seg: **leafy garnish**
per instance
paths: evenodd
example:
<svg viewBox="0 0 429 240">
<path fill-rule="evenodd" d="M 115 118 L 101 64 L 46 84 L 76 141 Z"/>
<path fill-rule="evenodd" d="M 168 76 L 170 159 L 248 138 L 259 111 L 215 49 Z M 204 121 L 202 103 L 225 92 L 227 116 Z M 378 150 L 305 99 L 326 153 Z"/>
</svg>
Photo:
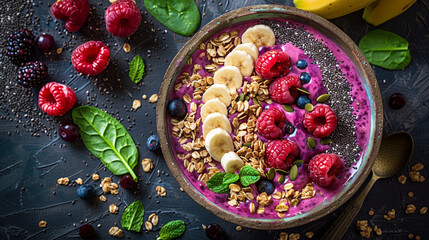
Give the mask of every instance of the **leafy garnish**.
<svg viewBox="0 0 429 240">
<path fill-rule="evenodd" d="M 127 207 L 122 215 L 121 222 L 122 227 L 127 230 L 138 232 L 139 232 L 143 224 L 143 219 L 145 211 L 143 205 L 141 201 L 136 201 Z"/>
<path fill-rule="evenodd" d="M 141 80 L 144 74 L 145 66 L 143 59 L 138 55 L 137 54 L 131 62 L 129 68 L 129 76 L 132 82 L 133 81 L 135 83 L 139 83 Z"/>
<path fill-rule="evenodd" d="M 229 184 L 237 182 L 239 179 L 239 175 L 234 173 L 235 174 L 229 173 L 227 173 L 223 178 L 223 184 L 228 184 L 229 186 Z"/>
<path fill-rule="evenodd" d="M 180 220 L 174 220 L 176 221 L 171 221 L 162 227 L 159 234 L 161 235 L 156 239 L 159 240 L 170 240 L 181 236 L 185 231 L 186 227 L 184 222 Z"/>
<path fill-rule="evenodd" d="M 223 181 L 223 180 L 227 173 L 223 172 L 219 172 L 215 174 L 208 180 L 206 182 L 207 187 L 212 191 L 216 193 L 228 193 L 229 191 L 229 184 L 225 184 Z"/>
<path fill-rule="evenodd" d="M 241 168 L 239 173 L 240 181 L 243 186 L 247 186 L 251 184 L 255 183 L 260 179 L 260 175 L 258 171 L 255 169 L 247 165 Z"/>
</svg>

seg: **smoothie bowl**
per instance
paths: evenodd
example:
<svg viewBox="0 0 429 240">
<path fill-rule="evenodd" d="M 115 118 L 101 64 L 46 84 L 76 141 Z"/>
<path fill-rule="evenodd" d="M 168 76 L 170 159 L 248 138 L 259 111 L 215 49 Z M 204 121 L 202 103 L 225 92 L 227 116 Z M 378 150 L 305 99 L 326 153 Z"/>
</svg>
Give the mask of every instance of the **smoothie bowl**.
<svg viewBox="0 0 429 240">
<path fill-rule="evenodd" d="M 382 107 L 379 89 L 371 68 L 363 55 L 351 39 L 328 21 L 310 13 L 286 6 L 262 5 L 239 9 L 223 15 L 203 27 L 179 52 L 170 65 L 163 79 L 157 109 L 157 127 L 163 154 L 168 166 L 181 186 L 197 203 L 225 220 L 247 227 L 262 229 L 280 229 L 298 226 L 317 219 L 333 211 L 349 199 L 364 182 L 370 171 L 378 151 L 382 132 Z"/>
</svg>

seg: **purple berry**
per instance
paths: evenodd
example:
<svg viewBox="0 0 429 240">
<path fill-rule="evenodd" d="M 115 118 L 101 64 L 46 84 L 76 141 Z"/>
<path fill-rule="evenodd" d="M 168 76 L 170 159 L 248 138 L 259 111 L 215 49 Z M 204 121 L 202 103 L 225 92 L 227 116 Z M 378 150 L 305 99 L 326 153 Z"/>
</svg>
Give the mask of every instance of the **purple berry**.
<svg viewBox="0 0 429 240">
<path fill-rule="evenodd" d="M 42 33 L 41 35 L 37 37 L 36 42 L 37 47 L 43 52 L 50 52 L 55 46 L 55 42 L 54 38 L 50 35 L 45 33 Z"/>
<path fill-rule="evenodd" d="M 124 175 L 120 180 L 120 186 L 125 189 L 132 189 L 130 190 L 136 189 L 137 184 L 130 175 L 126 174 L 128 175 Z"/>
<path fill-rule="evenodd" d="M 258 192 L 261 193 L 265 192 L 269 195 L 270 195 L 274 192 L 275 188 L 272 182 L 267 180 L 263 180 L 258 183 L 257 188 Z"/>
<path fill-rule="evenodd" d="M 389 105 L 394 109 L 399 109 L 403 107 L 406 103 L 406 100 L 404 96 L 400 93 L 395 93 L 391 95 L 389 99 Z"/>
<path fill-rule="evenodd" d="M 59 130 L 59 134 L 62 139 L 66 141 L 71 142 L 75 140 L 79 137 L 79 128 L 75 124 L 69 123 L 68 124 L 62 125 L 60 126 Z"/>
<path fill-rule="evenodd" d="M 181 99 L 177 98 L 176 98 L 171 101 L 170 102 L 168 106 L 168 112 L 171 116 L 172 117 L 180 120 L 184 118 L 186 116 L 187 112 L 187 108 L 185 103 Z"/>
<path fill-rule="evenodd" d="M 225 235 L 222 229 L 218 224 L 214 223 L 208 225 L 205 231 L 207 237 L 212 240 L 222 240 L 226 239 L 225 236 Z"/>
<path fill-rule="evenodd" d="M 84 239 L 89 239 L 95 236 L 95 232 L 94 228 L 91 225 L 87 224 L 83 224 L 79 229 L 79 235 Z"/>
</svg>

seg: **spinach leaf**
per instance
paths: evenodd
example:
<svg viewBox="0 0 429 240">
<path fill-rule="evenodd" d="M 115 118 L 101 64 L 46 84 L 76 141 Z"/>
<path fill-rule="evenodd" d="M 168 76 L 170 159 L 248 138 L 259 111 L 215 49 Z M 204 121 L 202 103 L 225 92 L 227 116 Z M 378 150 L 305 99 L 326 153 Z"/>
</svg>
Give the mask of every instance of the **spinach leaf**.
<svg viewBox="0 0 429 240">
<path fill-rule="evenodd" d="M 255 183 L 260 179 L 260 175 L 258 171 L 255 169 L 247 165 L 240 169 L 239 175 L 240 179 L 240 183 L 244 186 L 247 186 L 253 183 Z"/>
<path fill-rule="evenodd" d="M 184 222 L 180 220 L 174 220 L 176 221 L 171 221 L 164 226 L 162 228 L 160 231 L 160 236 L 156 239 L 159 240 L 170 240 L 181 236 L 185 231 L 186 227 Z"/>
<path fill-rule="evenodd" d="M 174 32 L 180 34 L 184 36 L 188 36 L 192 34 L 198 28 L 200 21 L 200 13 L 198 8 L 194 0 L 145 0 L 144 4 L 148 12 L 154 17 L 161 23 Z"/>
<path fill-rule="evenodd" d="M 212 191 L 216 193 L 228 193 L 229 191 L 229 183 L 225 183 L 224 181 L 224 177 L 228 174 L 224 172 L 219 172 L 215 174 L 208 180 L 206 182 L 207 187 Z"/>
<path fill-rule="evenodd" d="M 80 134 L 86 147 L 95 157 L 99 158 L 104 165 L 115 175 L 121 175 L 126 173 L 130 173 L 134 180 L 138 181 L 137 177 L 133 170 L 133 168 L 137 165 L 138 157 L 138 151 L 132 138 L 123 125 L 114 118 L 102 110 L 89 106 L 81 106 L 74 109 L 72 113 L 73 122 L 80 128 Z"/>
<path fill-rule="evenodd" d="M 409 44 L 406 39 L 393 33 L 386 31 L 377 29 L 367 33 L 367 34 L 362 37 L 359 43 L 359 47 L 370 63 L 377 66 L 391 70 L 403 69 L 410 63 L 411 59 L 411 55 L 408 46 Z"/>
<path fill-rule="evenodd" d="M 141 201 L 135 201 L 135 202 L 131 204 L 127 207 L 122 215 L 121 220 L 121 224 L 124 229 L 132 231 L 139 232 L 143 224 L 143 219 L 145 211 L 143 205 Z"/>
<path fill-rule="evenodd" d="M 143 59 L 138 55 L 136 55 L 131 62 L 129 68 L 129 76 L 132 82 L 133 81 L 135 83 L 139 83 L 141 80 L 144 74 L 145 66 Z"/>
</svg>

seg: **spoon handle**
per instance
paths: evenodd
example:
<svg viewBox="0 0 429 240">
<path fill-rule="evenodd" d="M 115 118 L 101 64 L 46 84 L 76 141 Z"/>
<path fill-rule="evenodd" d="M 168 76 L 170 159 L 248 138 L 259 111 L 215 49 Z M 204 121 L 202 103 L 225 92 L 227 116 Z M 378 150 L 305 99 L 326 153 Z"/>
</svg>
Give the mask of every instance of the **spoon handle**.
<svg viewBox="0 0 429 240">
<path fill-rule="evenodd" d="M 325 233 L 320 240 L 341 240 L 345 233 L 357 214 L 360 210 L 367 195 L 371 189 L 373 184 L 379 179 L 373 175 L 373 176 L 365 187 L 358 196 L 349 203 L 345 210 L 341 213 L 330 227 Z"/>
</svg>

